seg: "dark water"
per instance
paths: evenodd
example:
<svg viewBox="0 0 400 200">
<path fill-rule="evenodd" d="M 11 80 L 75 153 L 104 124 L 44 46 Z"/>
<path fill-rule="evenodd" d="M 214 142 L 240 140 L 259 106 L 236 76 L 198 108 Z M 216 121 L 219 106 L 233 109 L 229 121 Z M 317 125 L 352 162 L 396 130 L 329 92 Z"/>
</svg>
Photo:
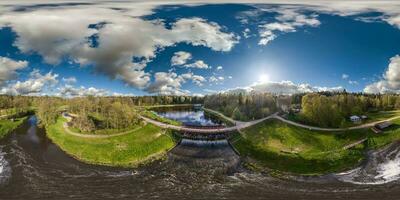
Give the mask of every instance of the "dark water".
<svg viewBox="0 0 400 200">
<path fill-rule="evenodd" d="M 168 160 L 164 161 L 158 161 L 149 165 L 135 169 L 126 169 L 96 166 L 84 164 L 66 155 L 45 137 L 45 132 L 35 126 L 35 119 L 32 118 L 14 133 L 0 142 L 0 199 L 145 199 L 365 199 L 400 199 L 400 184 L 394 174 L 400 174 L 398 159 L 399 144 L 395 145 L 381 152 L 371 154 L 369 165 L 348 173 L 340 175 L 331 175 L 315 178 L 306 178 L 278 179 L 265 174 L 256 173 L 247 171 L 238 166 L 238 159 L 226 141 L 220 141 L 208 143 L 185 140 L 170 153 Z M 370 185 L 362 184 L 381 180 L 383 176 L 390 183 L 376 185 Z M 370 178 L 359 179 L 358 176 L 366 176 Z M 357 180 L 360 184 L 354 184 L 352 180 Z M 375 178 L 374 174 L 379 175 L 386 174 Z"/>
<path fill-rule="evenodd" d="M 222 121 L 215 116 L 207 114 L 200 108 L 195 108 L 191 106 L 181 106 L 177 107 L 162 107 L 151 109 L 154 111 L 159 115 L 166 118 L 178 121 L 183 123 L 183 125 L 194 126 L 216 126 L 225 125 Z"/>
</svg>

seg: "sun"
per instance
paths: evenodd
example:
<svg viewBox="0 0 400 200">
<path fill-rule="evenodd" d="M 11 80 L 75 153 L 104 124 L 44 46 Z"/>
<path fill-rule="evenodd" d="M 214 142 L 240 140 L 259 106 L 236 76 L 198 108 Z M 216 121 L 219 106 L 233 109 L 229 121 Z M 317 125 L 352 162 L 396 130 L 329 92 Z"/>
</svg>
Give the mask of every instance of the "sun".
<svg viewBox="0 0 400 200">
<path fill-rule="evenodd" d="M 259 80 L 257 80 L 261 83 L 267 83 L 269 80 L 269 76 L 266 74 L 262 74 L 259 76 Z"/>
</svg>

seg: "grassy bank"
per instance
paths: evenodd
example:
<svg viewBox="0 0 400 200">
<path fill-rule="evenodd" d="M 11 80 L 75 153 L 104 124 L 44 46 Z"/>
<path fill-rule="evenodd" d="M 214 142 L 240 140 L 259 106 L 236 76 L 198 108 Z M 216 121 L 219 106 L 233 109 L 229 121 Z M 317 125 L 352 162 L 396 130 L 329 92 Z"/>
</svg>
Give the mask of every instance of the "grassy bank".
<svg viewBox="0 0 400 200">
<path fill-rule="evenodd" d="M 75 136 L 68 134 L 64 131 L 63 123 L 67 121 L 63 118 L 59 117 L 56 124 L 46 127 L 47 135 L 51 140 L 67 153 L 81 161 L 88 163 L 112 166 L 122 166 L 126 167 L 135 166 L 149 161 L 150 160 L 160 157 L 173 147 L 175 143 L 173 138 L 168 135 L 169 133 L 164 134 L 164 130 L 149 124 L 140 129 L 124 135 L 107 138 L 84 138 Z"/>
<path fill-rule="evenodd" d="M 340 125 L 332 127 L 325 127 L 328 128 L 346 128 L 356 126 L 363 124 L 380 121 L 394 117 L 400 115 L 400 111 L 398 110 L 394 110 L 392 111 L 388 111 L 368 112 L 363 114 L 369 117 L 365 120 L 362 120 L 362 123 L 355 123 L 351 122 L 348 118 L 343 121 Z M 287 117 L 289 120 L 308 125 L 315 126 L 320 126 L 320 125 L 313 123 L 308 122 L 302 115 L 298 113 L 299 114 L 289 114 Z"/>
<path fill-rule="evenodd" d="M 275 170 L 300 174 L 314 175 L 340 171 L 354 166 L 359 163 L 364 157 L 364 145 L 360 145 L 348 150 L 343 150 L 343 147 L 368 136 L 370 130 L 364 130 L 352 131 L 334 134 L 326 132 L 312 131 L 297 127 L 292 126 L 277 120 L 269 120 L 265 122 L 246 129 L 232 139 L 232 143 L 242 156 L 248 157 L 256 160 L 259 165 Z"/>
<path fill-rule="evenodd" d="M 145 117 L 147 117 L 154 120 L 168 124 L 179 126 L 183 125 L 182 124 L 182 122 L 177 121 L 162 117 L 158 115 L 153 111 L 147 110 L 143 110 L 142 112 L 141 110 L 141 115 Z"/>
<path fill-rule="evenodd" d="M 4 119 L 0 120 L 0 139 L 4 137 L 18 127 L 25 121 L 27 117 L 20 117 L 22 118 L 17 118 L 13 121 L 12 121 L 8 119 Z"/>
</svg>

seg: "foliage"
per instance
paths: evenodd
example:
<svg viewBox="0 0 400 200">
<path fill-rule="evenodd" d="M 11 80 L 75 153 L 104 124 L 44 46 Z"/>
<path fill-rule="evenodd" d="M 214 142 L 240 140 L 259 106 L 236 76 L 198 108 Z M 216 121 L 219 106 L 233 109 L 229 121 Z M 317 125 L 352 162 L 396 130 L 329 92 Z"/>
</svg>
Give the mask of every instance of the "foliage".
<svg viewBox="0 0 400 200">
<path fill-rule="evenodd" d="M 58 109 L 61 103 L 59 98 L 43 98 L 39 101 L 37 101 L 37 110 L 36 114 L 40 121 L 40 124 L 46 126 L 56 123 L 57 117 L 58 117 L 60 113 Z"/>
<path fill-rule="evenodd" d="M 248 121 L 251 120 L 265 117 L 277 111 L 278 109 L 277 105 L 278 97 L 267 93 L 252 93 L 247 95 L 242 93 L 235 94 L 227 93 L 218 93 L 220 94 L 208 95 L 204 98 L 204 106 L 207 108 L 218 111 L 229 117 L 230 117 L 236 120 Z"/>
<path fill-rule="evenodd" d="M 139 123 L 139 119 L 137 115 L 137 112 L 134 107 L 133 102 L 130 98 L 121 98 L 117 97 L 113 98 L 109 97 L 82 97 L 68 100 L 67 102 L 70 112 L 71 112 L 77 115 L 72 121 L 71 124 L 72 126 L 81 130 L 85 132 L 93 132 L 97 130 L 104 129 L 123 129 Z"/>
<path fill-rule="evenodd" d="M 134 104 L 134 105 L 141 106 L 148 106 L 161 105 L 182 104 L 202 104 L 203 102 L 203 97 L 195 96 L 178 96 L 160 95 L 158 96 L 141 96 L 133 97 L 131 98 Z"/>
<path fill-rule="evenodd" d="M 300 118 L 305 122 L 323 127 L 342 127 L 346 125 L 346 120 L 352 115 L 360 115 L 372 111 L 390 110 L 395 109 L 400 109 L 400 96 L 387 94 L 383 95 L 347 94 L 349 93 L 323 94 L 311 93 L 303 96 L 301 105 L 302 109 Z"/>
</svg>

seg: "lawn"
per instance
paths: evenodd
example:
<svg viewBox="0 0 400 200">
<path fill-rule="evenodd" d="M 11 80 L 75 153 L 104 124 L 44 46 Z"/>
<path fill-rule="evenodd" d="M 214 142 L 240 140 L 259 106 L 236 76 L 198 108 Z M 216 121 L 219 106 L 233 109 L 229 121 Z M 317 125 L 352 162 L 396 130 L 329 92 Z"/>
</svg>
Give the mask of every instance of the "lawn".
<svg viewBox="0 0 400 200">
<path fill-rule="evenodd" d="M 124 135 L 107 138 L 87 138 L 79 137 L 67 134 L 64 130 L 63 125 L 66 121 L 63 117 L 59 117 L 56 124 L 46 127 L 48 137 L 63 150 L 70 155 L 86 163 L 97 164 L 112 166 L 120 166 L 129 167 L 139 165 L 162 156 L 175 145 L 175 141 L 170 135 L 163 130 L 150 124 L 145 125 L 140 129 Z"/>
<path fill-rule="evenodd" d="M 25 121 L 26 117 L 21 117 L 23 118 L 17 118 L 16 120 L 12 121 L 8 119 L 4 119 L 0 120 L 0 139 L 4 137 L 9 133 L 11 132 L 19 126 Z"/>
<path fill-rule="evenodd" d="M 364 157 L 364 145 L 360 145 L 354 148 L 347 150 L 341 149 L 345 146 L 368 136 L 370 130 L 361 130 L 348 132 L 334 133 L 314 131 L 292 126 L 277 120 L 269 120 L 252 127 L 242 130 L 242 134 L 239 134 L 232 138 L 232 143 L 242 156 L 247 156 L 256 160 L 262 165 L 271 169 L 299 174 L 313 175 L 339 171 L 353 167 L 361 161 Z"/>
</svg>

